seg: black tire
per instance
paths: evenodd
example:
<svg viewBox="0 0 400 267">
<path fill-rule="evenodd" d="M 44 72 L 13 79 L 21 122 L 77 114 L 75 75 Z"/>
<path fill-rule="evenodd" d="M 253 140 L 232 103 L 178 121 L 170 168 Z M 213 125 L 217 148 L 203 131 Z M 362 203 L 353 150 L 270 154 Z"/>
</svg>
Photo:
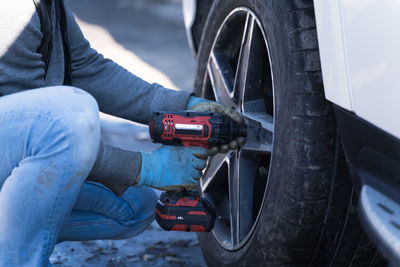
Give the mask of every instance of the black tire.
<svg viewBox="0 0 400 267">
<path fill-rule="evenodd" d="M 251 237 L 243 247 L 235 251 L 229 251 L 223 248 L 211 233 L 203 233 L 198 235 L 203 254 L 208 266 L 385 266 L 385 263 L 364 234 L 358 220 L 355 207 L 355 196 L 338 138 L 332 106 L 324 97 L 313 4 L 312 0 L 216 0 L 211 8 L 199 48 L 196 80 L 194 93 L 201 96 L 210 52 L 218 31 L 224 20 L 236 7 L 245 7 L 253 11 L 261 23 L 268 41 L 275 91 L 275 114 L 277 121 L 275 127 L 274 150 L 270 167 L 269 182 L 259 220 Z"/>
<path fill-rule="evenodd" d="M 201 38 L 205 25 L 213 0 L 198 0 L 196 3 L 196 16 L 191 30 L 193 41 L 194 51 L 198 52 L 199 45 L 201 40 Z"/>
</svg>

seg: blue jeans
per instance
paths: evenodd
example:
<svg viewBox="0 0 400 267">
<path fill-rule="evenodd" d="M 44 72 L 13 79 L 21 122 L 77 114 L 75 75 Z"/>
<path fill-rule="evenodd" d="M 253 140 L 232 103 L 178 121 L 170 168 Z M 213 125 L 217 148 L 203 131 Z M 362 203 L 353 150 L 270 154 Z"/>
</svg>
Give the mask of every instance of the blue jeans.
<svg viewBox="0 0 400 267">
<path fill-rule="evenodd" d="M 57 242 L 68 240 L 119 239 L 131 237 L 140 233 L 152 222 L 157 196 L 151 188 L 129 188 L 122 197 L 116 197 L 110 190 L 99 184 L 85 181 L 95 161 L 100 141 L 100 127 L 97 102 L 90 95 L 83 91 L 72 87 L 59 86 L 43 88 L 0 97 L 0 266 L 47 266 L 49 257 Z"/>
</svg>

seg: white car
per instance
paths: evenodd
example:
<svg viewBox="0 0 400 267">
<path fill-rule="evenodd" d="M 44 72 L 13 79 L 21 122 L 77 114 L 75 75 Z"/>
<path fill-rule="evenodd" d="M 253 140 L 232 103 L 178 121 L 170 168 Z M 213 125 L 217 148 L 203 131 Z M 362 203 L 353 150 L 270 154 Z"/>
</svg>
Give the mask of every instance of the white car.
<svg viewBox="0 0 400 267">
<path fill-rule="evenodd" d="M 210 266 L 387 266 L 388 262 L 393 266 L 400 266 L 400 90 L 398 85 L 400 78 L 400 0 L 183 0 L 184 14 L 189 40 L 197 60 L 197 70 L 194 91 L 197 95 L 233 106 L 244 115 L 249 125 L 247 143 L 239 149 L 212 158 L 200 184 L 203 195 L 213 201 L 217 210 L 217 220 L 213 232 L 198 234 L 204 257 Z"/>
</svg>

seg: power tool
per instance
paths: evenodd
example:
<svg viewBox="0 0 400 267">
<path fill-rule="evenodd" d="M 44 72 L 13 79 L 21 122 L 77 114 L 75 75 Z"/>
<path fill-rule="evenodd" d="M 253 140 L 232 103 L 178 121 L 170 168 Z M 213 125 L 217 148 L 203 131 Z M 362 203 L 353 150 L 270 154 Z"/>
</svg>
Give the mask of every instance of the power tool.
<svg viewBox="0 0 400 267">
<path fill-rule="evenodd" d="M 152 142 L 168 145 L 197 146 L 207 148 L 228 143 L 238 137 L 246 137 L 247 133 L 247 126 L 244 124 L 239 124 L 227 117 L 217 113 L 206 112 L 182 111 L 177 112 L 154 112 L 149 123 L 149 129 Z M 216 215 L 215 208 L 213 204 L 205 198 L 201 197 L 199 191 L 169 191 L 162 194 L 156 208 L 156 220 L 161 227 L 166 230 L 196 232 L 207 232 L 212 230 L 214 226 Z"/>
</svg>

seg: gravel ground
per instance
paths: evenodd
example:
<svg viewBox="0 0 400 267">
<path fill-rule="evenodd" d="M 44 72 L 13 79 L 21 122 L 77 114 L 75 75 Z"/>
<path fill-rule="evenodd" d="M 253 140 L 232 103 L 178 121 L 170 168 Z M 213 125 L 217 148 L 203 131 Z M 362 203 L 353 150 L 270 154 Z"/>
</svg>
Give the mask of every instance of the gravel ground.
<svg viewBox="0 0 400 267">
<path fill-rule="evenodd" d="M 150 82 L 156 82 L 173 89 L 183 88 L 190 91 L 193 81 L 194 61 L 187 44 L 180 5 L 180 1 L 118 0 L 69 0 L 70 5 L 75 14 L 83 32 L 94 48 L 132 72 Z M 137 237 L 125 240 L 106 240 L 79 242 L 64 242 L 56 246 L 55 250 L 50 259 L 54 266 L 97 266 L 155 266 L 205 266 L 195 233 L 167 232 L 162 230 L 154 221 L 150 228 Z M 158 146 L 149 142 L 147 127 L 102 114 L 102 137 L 104 142 L 118 146 L 125 149 L 138 150 L 151 150 Z"/>
<path fill-rule="evenodd" d="M 200 266 L 205 266 L 197 241 L 193 233 L 182 233 L 166 232 L 160 229 L 154 221 L 147 231 L 137 237 L 125 240 L 107 240 L 76 242 L 65 242 L 57 246 L 51 258 L 51 261 L 55 267 L 60 266 L 67 267 L 86 266 L 90 267 L 111 266 L 189 266 L 195 267 Z"/>
</svg>

